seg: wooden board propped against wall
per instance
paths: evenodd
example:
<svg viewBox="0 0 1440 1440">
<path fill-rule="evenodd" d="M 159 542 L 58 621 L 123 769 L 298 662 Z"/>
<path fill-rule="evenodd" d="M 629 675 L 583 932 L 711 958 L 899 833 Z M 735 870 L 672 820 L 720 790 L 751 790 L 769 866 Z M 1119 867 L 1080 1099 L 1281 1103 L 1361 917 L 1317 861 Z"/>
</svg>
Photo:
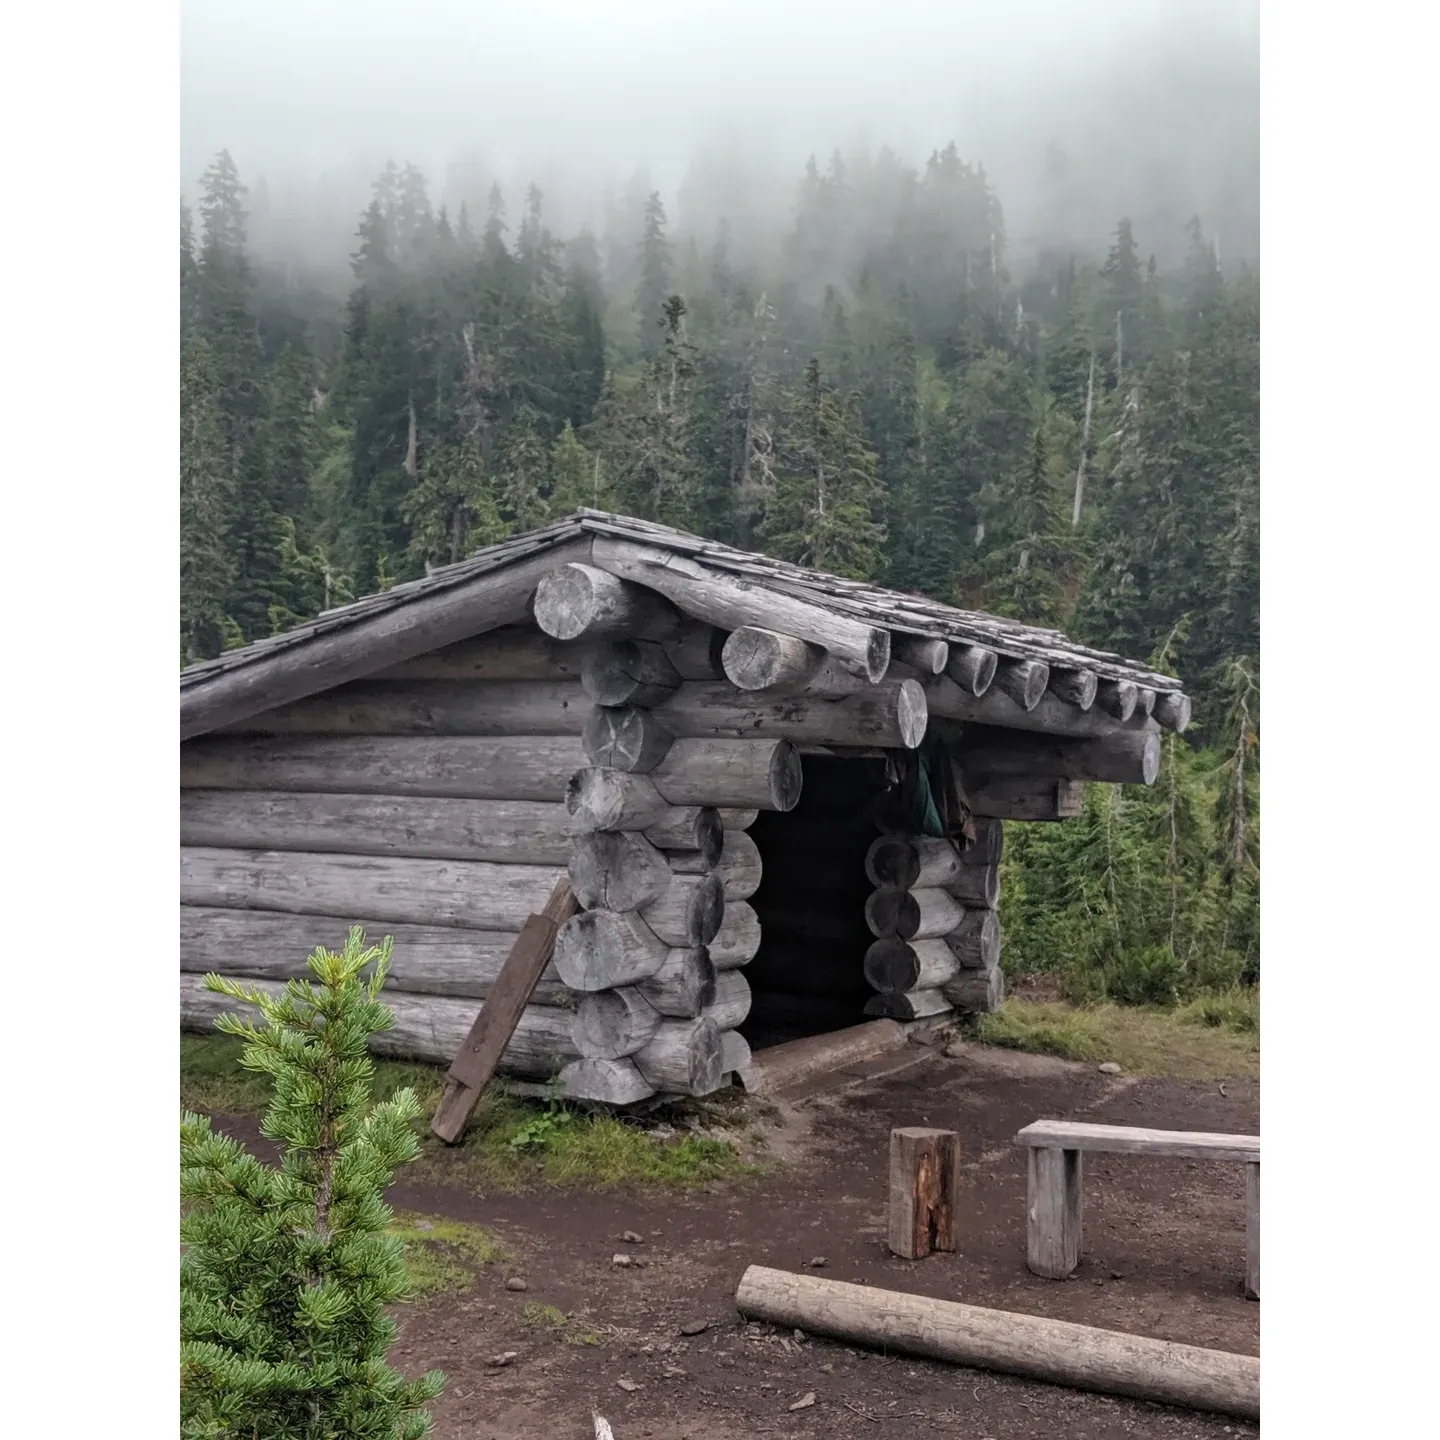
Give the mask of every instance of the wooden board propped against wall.
<svg viewBox="0 0 1440 1440">
<path fill-rule="evenodd" d="M 578 911 L 578 904 L 566 877 L 559 880 L 554 887 L 542 911 L 527 918 L 467 1038 L 451 1064 L 444 1093 L 432 1120 L 432 1132 L 447 1143 L 458 1143 L 484 1090 L 488 1086 L 537 984 L 551 958 L 559 928 Z"/>
</svg>

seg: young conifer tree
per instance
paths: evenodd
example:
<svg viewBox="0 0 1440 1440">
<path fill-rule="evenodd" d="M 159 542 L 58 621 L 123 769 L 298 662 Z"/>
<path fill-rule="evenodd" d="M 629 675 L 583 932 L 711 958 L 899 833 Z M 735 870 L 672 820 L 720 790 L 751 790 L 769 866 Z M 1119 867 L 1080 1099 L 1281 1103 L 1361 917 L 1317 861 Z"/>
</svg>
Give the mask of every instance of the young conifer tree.
<svg viewBox="0 0 1440 1440">
<path fill-rule="evenodd" d="M 401 1242 L 385 1232 L 392 1214 L 382 1197 L 397 1168 L 419 1152 L 411 1124 L 421 1109 L 409 1088 L 372 1108 L 369 1038 L 393 1026 L 393 1014 L 378 998 L 389 967 L 390 941 L 368 949 L 357 926 L 338 955 L 320 948 L 307 960 L 313 981 L 292 980 L 277 994 L 215 975 L 206 976 L 207 988 L 259 1007 L 264 1025 L 226 1014 L 216 1028 L 247 1040 L 241 1064 L 271 1076 L 275 1091 L 261 1131 L 284 1149 L 279 1168 L 270 1168 L 193 1112 L 182 1116 L 181 1413 L 183 1437 L 264 1437 L 275 1440 L 423 1440 L 433 1423 L 424 1405 L 440 1393 L 444 1377 L 436 1371 L 409 1382 L 384 1362 L 396 1328 L 384 1309 L 408 1291 Z"/>
</svg>

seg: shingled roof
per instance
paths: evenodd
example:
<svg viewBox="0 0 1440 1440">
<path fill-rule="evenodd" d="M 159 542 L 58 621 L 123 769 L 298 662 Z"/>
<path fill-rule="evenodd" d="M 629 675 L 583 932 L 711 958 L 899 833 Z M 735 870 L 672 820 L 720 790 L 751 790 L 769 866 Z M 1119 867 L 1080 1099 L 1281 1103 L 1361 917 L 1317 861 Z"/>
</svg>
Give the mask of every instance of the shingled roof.
<svg viewBox="0 0 1440 1440">
<path fill-rule="evenodd" d="M 514 537 L 420 578 L 321 614 L 315 620 L 191 666 L 181 672 L 182 736 L 192 735 L 376 671 L 404 656 L 440 647 L 495 626 L 521 620 L 540 576 L 552 565 L 578 558 L 598 538 L 642 546 L 663 569 L 664 552 L 698 567 L 893 634 L 990 648 L 1003 658 L 1041 661 L 1059 670 L 1089 670 L 1100 679 L 1125 682 L 1180 699 L 1182 682 L 1123 657 L 1073 642 L 1061 633 L 810 569 L 635 518 L 583 509 L 542 529 Z M 685 610 L 683 568 L 673 598 Z M 497 599 L 507 577 L 516 583 Z M 474 604 L 467 610 L 465 597 L 474 592 Z"/>
</svg>

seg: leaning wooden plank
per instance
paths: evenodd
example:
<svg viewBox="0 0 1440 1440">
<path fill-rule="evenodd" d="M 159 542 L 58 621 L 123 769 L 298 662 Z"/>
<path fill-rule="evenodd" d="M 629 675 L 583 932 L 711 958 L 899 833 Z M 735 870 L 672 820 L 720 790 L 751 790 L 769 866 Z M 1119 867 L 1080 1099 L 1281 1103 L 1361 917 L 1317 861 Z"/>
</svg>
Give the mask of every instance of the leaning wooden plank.
<svg viewBox="0 0 1440 1440">
<path fill-rule="evenodd" d="M 497 563 L 478 574 L 470 572 L 449 583 L 433 584 L 401 603 L 357 614 L 353 620 L 340 615 L 315 623 L 301 638 L 259 650 L 251 660 L 182 685 L 180 706 L 181 740 L 331 688 L 480 633 L 524 621 L 541 577 L 560 563 L 589 559 L 591 539 L 582 537 Z"/>
<path fill-rule="evenodd" d="M 751 625 L 793 636 L 826 650 L 854 672 L 875 683 L 884 676 L 890 657 L 889 629 L 863 623 L 784 593 L 705 566 L 669 550 L 597 534 L 593 542 L 593 563 L 624 579 L 640 583 L 664 595 L 686 613 L 727 632 Z"/>
<path fill-rule="evenodd" d="M 352 925 L 359 924 L 372 942 L 389 935 L 394 943 L 387 990 L 482 1000 L 489 995 L 514 944 L 516 931 L 489 931 L 444 926 L 401 924 L 351 916 L 304 915 L 181 905 L 180 910 L 180 970 L 279 980 L 307 977 L 306 959 L 319 946 L 339 952 Z M 532 997 L 535 1004 L 574 1008 L 577 998 L 552 965 L 543 972 Z"/>
<path fill-rule="evenodd" d="M 381 922 L 453 925 L 483 930 L 519 930 L 565 872 L 563 868 L 482 862 L 227 849 L 196 847 L 181 849 L 181 902 L 187 904 L 317 915 L 365 914 Z"/>
<path fill-rule="evenodd" d="M 377 1057 L 446 1065 L 465 1041 L 481 1008 L 475 1000 L 391 992 L 387 987 L 383 1000 L 394 1016 L 394 1026 L 372 1037 L 371 1050 Z M 552 1077 L 569 1060 L 579 1058 L 571 1034 L 574 1010 L 533 1004 L 526 1008 L 505 1051 L 500 1067 L 503 1073 L 544 1081 Z M 208 1033 L 220 1013 L 250 1013 L 250 1006 L 204 989 L 202 976 L 182 973 L 179 978 L 181 1029 Z M 256 979 L 245 982 L 276 995 L 284 988 L 282 982 Z"/>
<path fill-rule="evenodd" d="M 1016 1136 L 1017 1143 L 1033 1146 L 1057 1146 L 1103 1153 L 1137 1154 L 1236 1161 L 1259 1161 L 1261 1137 L 1254 1135 L 1178 1131 L 1041 1119 L 1022 1129 Z"/>
<path fill-rule="evenodd" d="M 432 1121 L 432 1132 L 450 1144 L 459 1140 L 484 1089 L 490 1083 L 543 971 L 550 962 L 558 929 L 576 912 L 577 903 L 566 878 L 556 882 L 541 911 L 527 919 L 490 995 L 484 1003 L 468 1036 L 450 1065 L 446 1086 Z"/>
<path fill-rule="evenodd" d="M 581 826 L 563 804 L 542 801 L 476 800 L 442 797 L 358 795 L 270 791 L 181 790 L 180 835 L 182 846 L 302 851 L 563 866 Z"/>
<path fill-rule="evenodd" d="M 578 737 L 206 737 L 180 747 L 181 786 L 195 788 L 359 794 L 419 795 L 479 799 L 562 801 L 570 776 L 587 762 Z"/>
<path fill-rule="evenodd" d="M 1259 1417 L 1259 1358 L 1200 1348 L 1071 1323 L 752 1266 L 743 1275 L 736 1297 L 737 1308 L 748 1318 L 871 1346 L 888 1353 L 898 1351 L 1075 1387 L 1254 1419 Z"/>
<path fill-rule="evenodd" d="M 748 1093 L 767 1094 L 798 1084 L 814 1076 L 855 1064 L 904 1045 L 907 1034 L 899 1023 L 890 1019 L 880 1019 L 825 1034 L 807 1037 L 757 1051 L 753 1055 L 750 1064 L 737 1074 Z"/>
</svg>

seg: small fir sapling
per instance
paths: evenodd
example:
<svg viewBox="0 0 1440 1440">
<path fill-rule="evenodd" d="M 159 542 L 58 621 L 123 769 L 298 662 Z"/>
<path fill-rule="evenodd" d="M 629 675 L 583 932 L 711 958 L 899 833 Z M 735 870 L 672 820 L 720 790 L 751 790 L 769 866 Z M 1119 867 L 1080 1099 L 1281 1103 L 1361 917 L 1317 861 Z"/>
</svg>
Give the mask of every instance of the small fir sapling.
<svg viewBox="0 0 1440 1440">
<path fill-rule="evenodd" d="M 261 1132 L 283 1149 L 278 1169 L 262 1163 L 231 1138 L 212 1132 L 210 1119 L 186 1112 L 181 1119 L 181 1414 L 183 1436 L 287 1440 L 421 1440 L 433 1426 L 425 1404 L 440 1393 L 445 1377 L 437 1371 L 410 1382 L 385 1363 L 396 1330 L 384 1307 L 408 1294 L 402 1244 L 386 1232 L 392 1213 L 382 1198 L 398 1167 L 414 1158 L 420 1146 L 410 1124 L 422 1111 L 410 1088 L 373 1107 L 369 1038 L 393 1025 L 393 1014 L 378 998 L 389 967 L 391 941 L 368 949 L 357 926 L 338 955 L 320 948 L 307 960 L 313 980 L 291 980 L 278 997 L 217 975 L 206 976 L 206 987 L 259 1008 L 262 1024 L 226 1014 L 216 1028 L 247 1040 L 241 1064 L 271 1076 L 275 1090 Z"/>
</svg>

